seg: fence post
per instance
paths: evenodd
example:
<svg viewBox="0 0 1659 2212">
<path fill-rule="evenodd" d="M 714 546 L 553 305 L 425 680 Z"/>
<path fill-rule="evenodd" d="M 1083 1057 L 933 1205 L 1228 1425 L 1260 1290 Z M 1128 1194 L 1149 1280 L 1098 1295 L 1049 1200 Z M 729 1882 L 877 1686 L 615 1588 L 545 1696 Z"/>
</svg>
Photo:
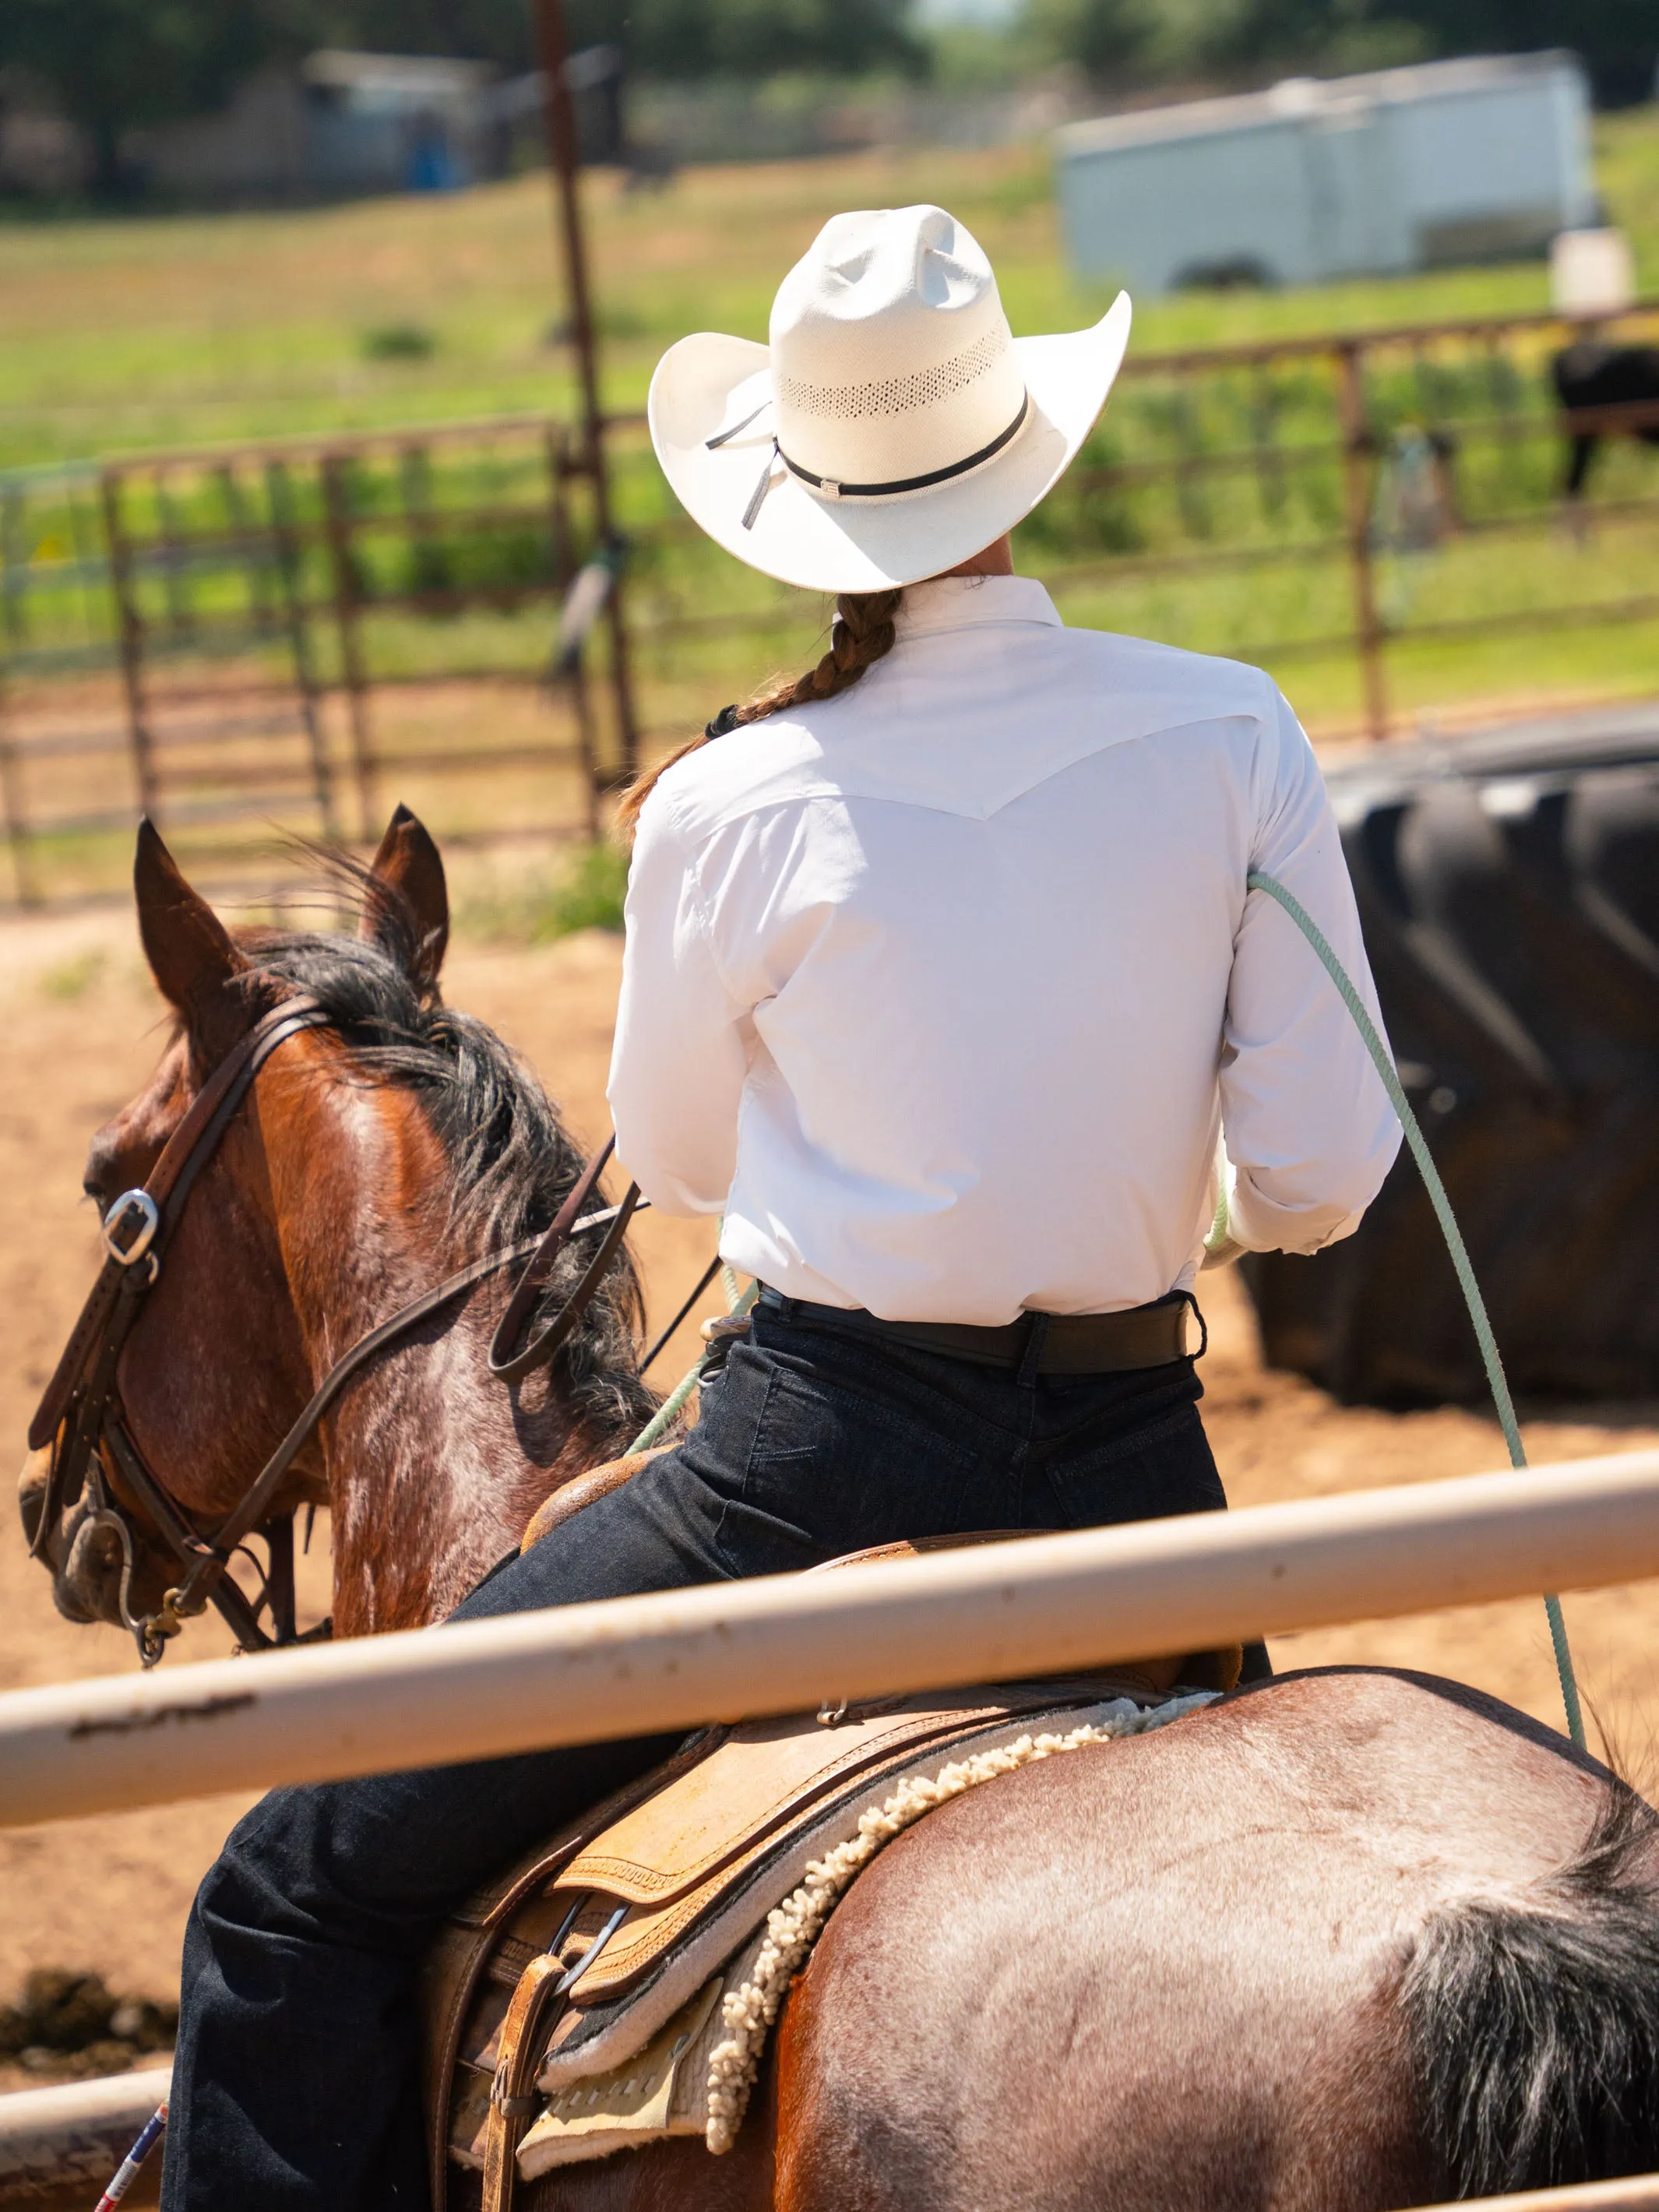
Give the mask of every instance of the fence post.
<svg viewBox="0 0 1659 2212">
<path fill-rule="evenodd" d="M 569 297 L 571 331 L 577 358 L 583 409 L 582 468 L 592 483 L 596 529 L 602 547 L 611 549 L 619 542 L 611 511 L 605 442 L 605 422 L 599 392 L 596 351 L 577 184 L 579 154 L 575 115 L 567 70 L 569 56 L 562 0 L 534 0 L 534 14 L 543 76 L 544 116 L 556 188 Z M 630 781 L 639 769 L 638 734 L 633 697 L 621 569 L 613 580 L 605 610 L 623 781 Z"/>
<path fill-rule="evenodd" d="M 589 841 L 597 842 L 601 834 L 600 800 L 603 786 L 599 764 L 592 695 L 588 685 L 585 643 L 578 647 L 574 661 L 567 674 L 585 789 L 586 828 Z M 551 566 L 554 580 L 562 590 L 567 588 L 576 568 L 571 544 L 566 484 L 570 471 L 565 433 L 551 422 L 545 429 L 544 446 L 548 477 Z M 557 672 L 549 669 L 550 690 Z"/>
<path fill-rule="evenodd" d="M 1345 498 L 1354 612 L 1356 648 L 1360 667 L 1367 733 L 1375 741 L 1388 735 L 1388 703 L 1383 657 L 1384 629 L 1377 611 L 1371 535 L 1374 441 L 1369 422 L 1364 395 L 1362 348 L 1357 341 L 1346 341 L 1338 345 L 1339 388 L 1344 459 Z"/>
<path fill-rule="evenodd" d="M 359 629 L 360 595 L 352 546 L 349 489 L 345 477 L 345 455 L 325 454 L 321 464 L 327 535 L 332 568 L 333 601 L 339 638 L 342 669 L 347 696 L 354 767 L 357 788 L 360 836 L 365 843 L 374 843 L 376 805 L 374 781 L 374 764 L 368 714 L 368 683 L 362 659 Z"/>
<path fill-rule="evenodd" d="M 122 477 L 112 466 L 101 471 L 100 483 L 111 585 L 117 616 L 120 658 L 137 792 L 142 812 L 155 818 L 160 796 L 153 736 L 149 723 L 143 678 L 144 627 L 136 595 L 132 546 L 126 532 L 121 502 Z"/>
</svg>

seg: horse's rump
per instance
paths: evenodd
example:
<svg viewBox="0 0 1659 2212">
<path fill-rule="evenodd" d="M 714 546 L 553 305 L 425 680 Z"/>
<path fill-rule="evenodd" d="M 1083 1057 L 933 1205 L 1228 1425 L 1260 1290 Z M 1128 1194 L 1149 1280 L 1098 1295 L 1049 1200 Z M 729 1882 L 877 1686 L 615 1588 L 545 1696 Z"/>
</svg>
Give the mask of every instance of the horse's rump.
<svg viewBox="0 0 1659 2212">
<path fill-rule="evenodd" d="M 1285 1677 L 1233 1697 L 1161 1734 L 1032 1768 L 944 1809 L 872 1865 L 830 1923 L 779 2026 L 776 2094 L 792 2124 L 778 2144 L 777 2206 L 997 2212 L 1110 2203 L 1119 2212 L 1376 2212 L 1484 2191 L 1645 2170 L 1659 2162 L 1650 2052 L 1659 2003 L 1656 1826 L 1646 1807 L 1561 1739 L 1489 1699 L 1426 1678 L 1358 1670 Z M 1517 2110 L 1532 2098 L 1542 2123 L 1531 2132 L 1486 2126 L 1478 2160 L 1446 2116 Z M 1495 2006 L 1470 2002 L 1484 1979 L 1507 1990 L 1501 2045 L 1488 2045 Z M 1611 1874 L 1601 1841 L 1613 1805 L 1624 1840 Z M 1565 2096 L 1583 2117 L 1553 2126 Z"/>
<path fill-rule="evenodd" d="M 1550 1731 L 1483 1696 L 1424 1677 L 1358 1668 L 1284 1677 L 1214 1705 L 1164 1732 L 1031 1765 L 945 1805 L 890 1845 L 843 1898 L 787 1999 L 735 2155 L 714 2160 L 698 2142 L 665 2142 L 520 2185 L 520 2212 L 719 2206 L 750 2212 L 1070 2212 L 1108 2202 L 1127 2212 L 1378 2212 L 1486 2191 L 1642 2170 L 1659 2163 L 1650 2052 L 1659 2012 L 1654 1819 L 1639 1800 Z M 479 2177 L 451 2169 L 450 2205 L 479 2203 Z M 1506 2126 L 1506 2095 L 1545 2118 L 1530 2133 Z M 1475 2115 L 1461 2138 L 1448 2116 Z"/>
</svg>

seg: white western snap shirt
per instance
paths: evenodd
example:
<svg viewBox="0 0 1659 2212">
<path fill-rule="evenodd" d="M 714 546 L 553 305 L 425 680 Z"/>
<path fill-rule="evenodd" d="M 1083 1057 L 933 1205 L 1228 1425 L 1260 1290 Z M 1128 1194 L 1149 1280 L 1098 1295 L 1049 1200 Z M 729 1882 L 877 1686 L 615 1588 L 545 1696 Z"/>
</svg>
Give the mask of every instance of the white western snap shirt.
<svg viewBox="0 0 1659 2212">
<path fill-rule="evenodd" d="M 897 1319 L 1001 1325 L 1027 1309 L 1071 1314 L 1128 1308 L 1190 1285 L 1213 1212 L 1218 1127 L 1237 1174 L 1231 1234 L 1247 1248 L 1309 1253 L 1352 1231 L 1396 1154 L 1399 1127 L 1346 1009 L 1313 951 L 1277 903 L 1244 888 L 1252 868 L 1279 878 L 1319 923 L 1380 1022 L 1338 834 L 1310 744 L 1271 679 L 1253 667 L 1062 624 L 1042 586 L 1023 578 L 945 579 L 906 590 L 894 649 L 845 695 L 734 730 L 665 773 L 642 809 L 628 894 L 624 970 L 609 1093 L 621 1156 L 655 1206 L 674 1213 L 723 1213 L 723 1255 L 785 1294 Z"/>
</svg>

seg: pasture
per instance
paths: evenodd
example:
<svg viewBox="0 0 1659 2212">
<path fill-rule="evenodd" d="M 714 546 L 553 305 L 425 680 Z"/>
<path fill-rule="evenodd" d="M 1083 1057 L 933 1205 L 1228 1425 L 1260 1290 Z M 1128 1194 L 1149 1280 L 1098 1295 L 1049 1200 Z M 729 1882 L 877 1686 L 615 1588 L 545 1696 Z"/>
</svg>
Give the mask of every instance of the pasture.
<svg viewBox="0 0 1659 2212">
<path fill-rule="evenodd" d="M 573 384 L 556 331 L 561 313 L 546 178 L 532 174 L 451 198 L 398 198 L 319 210 L 0 222 L 0 469 L 137 449 L 462 419 L 520 410 L 570 412 Z M 860 154 L 819 161 L 690 169 L 664 191 L 629 193 L 610 172 L 584 179 L 609 405 L 638 408 L 660 350 L 688 330 L 713 327 L 760 339 L 777 279 L 837 209 L 935 200 L 966 220 L 994 259 L 1015 332 L 1080 326 L 1109 305 L 1109 289 L 1073 283 L 1060 260 L 1045 147 Z M 1184 295 L 1141 306 L 1134 343 L 1147 352 L 1540 310 L 1549 304 L 1542 264 L 1524 263 L 1296 291 Z M 1602 119 L 1597 173 L 1613 219 L 1632 233 L 1642 294 L 1659 293 L 1659 107 Z M 387 335 L 414 331 L 430 337 L 429 352 L 399 352 Z"/>
<path fill-rule="evenodd" d="M 328 210 L 0 224 L 0 469 L 58 464 L 92 455 L 435 424 L 520 412 L 569 416 L 574 398 L 544 177 L 532 175 L 453 198 L 384 200 Z M 1396 727 L 1643 693 L 1659 684 L 1659 622 L 1534 630 L 1533 611 L 1633 596 L 1657 553 L 1650 517 L 1610 510 L 1652 497 L 1659 460 L 1632 448 L 1603 457 L 1607 523 L 1584 544 L 1568 545 L 1549 517 L 1558 462 L 1542 380 L 1548 337 L 1495 364 L 1476 346 L 1442 349 L 1429 397 L 1385 362 L 1371 404 L 1385 435 L 1427 404 L 1531 419 L 1522 435 L 1480 443 L 1465 456 L 1476 535 L 1390 562 L 1379 585 L 1384 621 L 1472 626 L 1500 616 L 1500 635 L 1443 634 L 1401 643 L 1391 653 L 1391 708 Z M 696 326 L 761 337 L 776 279 L 834 209 L 934 198 L 963 216 L 993 254 L 1016 331 L 1077 327 L 1103 310 L 1110 289 L 1073 283 L 1060 256 L 1046 148 L 896 152 L 688 171 L 663 191 L 629 191 L 609 172 L 585 180 L 608 405 L 637 410 L 662 348 Z M 1347 735 L 1361 726 L 1361 686 L 1340 635 L 1349 619 L 1350 586 L 1340 562 L 1306 558 L 1241 571 L 1115 577 L 1112 561 L 1273 538 L 1325 544 L 1341 522 L 1340 471 L 1319 465 L 1283 516 L 1243 515 L 1229 483 L 1211 507 L 1159 486 L 1062 499 L 1020 535 L 1026 565 L 1058 580 L 1067 618 L 1267 659 L 1315 732 Z M 632 435 L 619 451 L 619 506 L 636 542 L 635 592 L 647 744 L 659 744 L 769 672 L 812 650 L 823 610 L 769 590 L 704 544 L 686 540 L 648 456 Z M 1135 355 L 1538 312 L 1548 304 L 1543 264 L 1522 263 L 1297 291 L 1190 294 L 1141 304 Z M 1155 381 L 1122 388 L 1084 464 L 1108 469 L 1224 455 L 1250 439 L 1249 392 L 1186 398 Z M 547 611 L 390 625 L 380 671 L 405 682 L 448 659 L 531 671 L 546 651 Z M 1633 237 L 1642 292 L 1659 293 L 1659 108 L 1604 119 L 1598 171 L 1610 213 Z M 1272 436 L 1302 452 L 1328 432 L 1328 399 L 1291 375 L 1273 398 Z M 476 693 L 454 699 L 436 718 L 458 747 L 484 703 Z M 743 628 L 696 635 L 696 620 L 713 612 Z"/>
</svg>

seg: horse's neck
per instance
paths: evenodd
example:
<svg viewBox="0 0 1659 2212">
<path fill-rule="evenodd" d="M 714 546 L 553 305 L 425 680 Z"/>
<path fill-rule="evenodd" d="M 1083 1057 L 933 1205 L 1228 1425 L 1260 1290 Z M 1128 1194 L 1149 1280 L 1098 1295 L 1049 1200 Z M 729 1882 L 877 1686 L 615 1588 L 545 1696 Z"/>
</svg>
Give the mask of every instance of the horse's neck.
<svg viewBox="0 0 1659 2212">
<path fill-rule="evenodd" d="M 477 1291 L 390 1350 L 351 1382 L 321 1437 L 331 1516 L 337 1632 L 353 1635 L 424 1625 L 446 1616 L 495 1563 L 516 1548 L 529 1516 L 552 1490 L 605 1454 L 551 1378 L 535 1375 L 511 1391 L 489 1376 L 486 1352 L 501 1298 Z M 335 1093 L 331 1109 L 349 1141 L 326 1152 L 349 1163 L 349 1175 L 309 1165 L 301 1206 L 283 1209 L 295 1229 L 283 1237 L 302 1332 L 318 1381 L 362 1335 L 477 1256 L 433 1229 L 433 1194 L 444 1188 L 444 1158 L 428 1123 L 405 1093 L 378 1089 Z"/>
</svg>

